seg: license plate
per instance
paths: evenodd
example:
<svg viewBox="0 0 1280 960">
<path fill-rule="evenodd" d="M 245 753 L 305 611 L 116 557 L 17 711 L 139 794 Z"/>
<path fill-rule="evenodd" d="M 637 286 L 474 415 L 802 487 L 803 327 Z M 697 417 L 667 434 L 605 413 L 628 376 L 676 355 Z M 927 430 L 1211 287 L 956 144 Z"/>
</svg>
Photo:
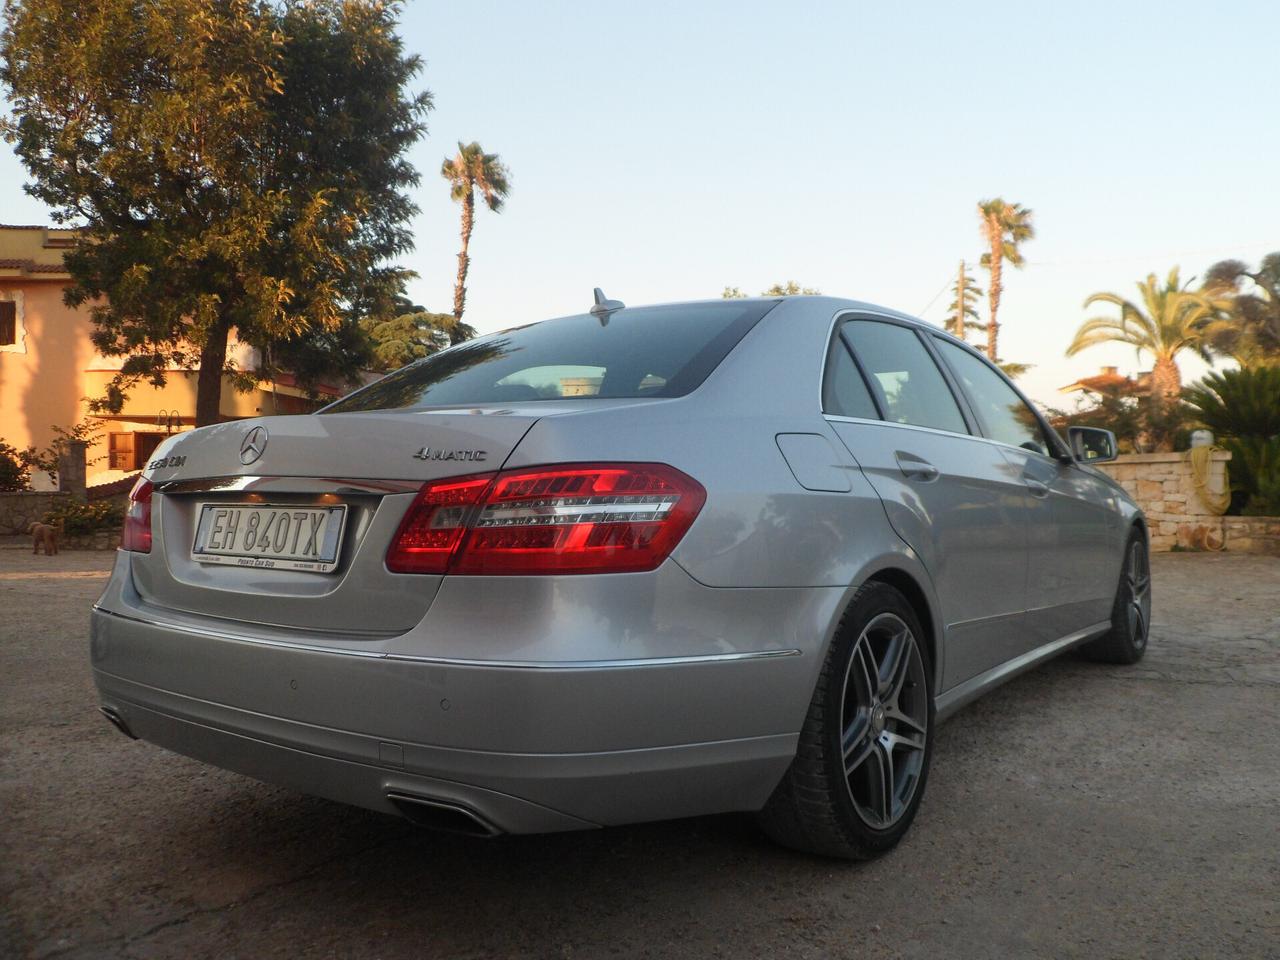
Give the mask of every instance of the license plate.
<svg viewBox="0 0 1280 960">
<path fill-rule="evenodd" d="M 198 562 L 249 567 L 329 572 L 336 568 L 343 534 L 346 506 L 307 507 L 283 504 L 201 504 L 192 556 Z"/>
</svg>

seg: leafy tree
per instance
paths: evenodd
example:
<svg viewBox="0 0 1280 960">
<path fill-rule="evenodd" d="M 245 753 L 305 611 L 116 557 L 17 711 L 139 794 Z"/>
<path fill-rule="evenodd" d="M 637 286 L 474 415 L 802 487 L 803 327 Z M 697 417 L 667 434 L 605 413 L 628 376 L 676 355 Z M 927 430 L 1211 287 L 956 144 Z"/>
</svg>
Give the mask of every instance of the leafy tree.
<svg viewBox="0 0 1280 960">
<path fill-rule="evenodd" d="M 1210 338 L 1215 348 L 1233 357 L 1243 367 L 1280 363 L 1280 251 L 1264 256 L 1257 271 L 1251 273 L 1246 264 L 1238 260 L 1222 261 L 1212 266 L 1207 273 L 1203 291 L 1220 302 L 1224 317 L 1210 326 Z"/>
<path fill-rule="evenodd" d="M 967 272 L 965 263 L 961 260 L 958 278 L 951 285 L 952 302 L 948 305 L 945 329 L 950 333 L 960 339 L 966 339 L 966 332 L 970 330 L 986 331 L 987 325 L 981 322 L 977 305 L 983 293 Z"/>
<path fill-rule="evenodd" d="M 1152 377 L 1153 396 L 1158 403 L 1172 403 L 1181 393 L 1181 374 L 1175 358 L 1184 350 L 1194 351 L 1207 361 L 1211 359 L 1209 351 L 1208 328 L 1215 315 L 1216 305 L 1203 294 L 1189 289 L 1191 281 L 1182 284 L 1178 267 L 1173 267 L 1162 285 L 1154 273 L 1138 284 L 1140 304 L 1114 293 L 1104 292 L 1092 294 L 1083 304 L 1087 308 L 1096 303 L 1106 303 L 1119 307 L 1120 317 L 1101 316 L 1085 320 L 1065 353 L 1070 356 L 1097 344 L 1115 342 L 1133 345 L 1140 354 L 1146 352 L 1154 358 Z"/>
<path fill-rule="evenodd" d="M 11 492 L 22 491 L 30 489 L 30 466 L 28 460 L 23 457 L 23 452 L 0 439 L 0 492 Z"/>
<path fill-rule="evenodd" d="M 999 326 L 997 318 L 1003 290 L 1002 274 L 1004 261 L 1017 269 L 1025 264 L 1020 245 L 1035 237 L 1031 210 L 1016 203 L 1007 203 L 1001 198 L 979 201 L 978 209 L 982 234 L 990 249 L 982 255 L 981 266 L 990 272 L 990 280 L 988 289 L 989 311 L 986 352 L 992 361 L 997 361 Z"/>
<path fill-rule="evenodd" d="M 811 287 L 802 287 L 794 281 L 789 280 L 785 283 L 775 283 L 767 289 L 761 292 L 761 296 L 770 297 L 792 296 L 797 295 L 816 296 L 822 294 L 819 289 Z"/>
<path fill-rule="evenodd" d="M 65 259 L 73 280 L 65 295 L 70 306 L 90 305 L 97 350 L 126 359 L 98 408 L 119 412 L 130 387 L 143 379 L 162 386 L 170 369 L 198 367 L 196 423 L 217 421 L 224 373 L 236 373 L 239 387 L 288 369 L 307 387 L 322 379 L 349 378 L 369 356 L 358 318 L 388 313 L 407 272 L 386 263 L 412 246 L 406 220 L 416 210 L 403 191 L 419 179 L 404 153 L 422 134 L 431 96 L 405 92 L 421 63 L 405 53 L 395 31 L 397 7 L 375 0 L 315 0 L 274 4 L 256 0 L 102 0 L 82 5 L 53 0 L 14 0 L 6 8 L 0 74 L 10 93 L 12 115 L 1 128 L 34 179 L 26 190 L 52 207 L 58 222 L 83 222 L 81 242 Z M 263 356 L 262 370 L 234 371 L 226 359 L 231 332 Z"/>
<path fill-rule="evenodd" d="M 452 158 L 445 158 L 440 173 L 451 184 L 451 198 L 462 205 L 461 222 L 461 249 L 458 255 L 458 270 L 455 288 L 453 317 L 460 323 L 465 308 L 466 282 L 469 266 L 469 244 L 474 225 L 475 203 L 475 191 L 479 190 L 488 208 L 495 213 L 500 211 L 510 190 L 508 169 L 501 163 L 497 154 L 485 154 L 477 141 L 466 145 L 459 141 L 457 154 Z"/>
<path fill-rule="evenodd" d="M 1139 453 L 1173 449 L 1177 446 L 1186 446 L 1190 413 L 1182 403 L 1160 405 L 1152 402 L 1151 398 L 1137 395 L 1129 388 L 1110 388 L 1100 391 L 1083 391 L 1073 410 L 1050 409 L 1047 413 L 1051 423 L 1062 431 L 1069 425 L 1091 426 L 1109 430 L 1116 435 L 1122 453 Z"/>
<path fill-rule="evenodd" d="M 821 295 L 821 291 L 816 288 L 802 286 L 793 281 L 788 281 L 784 283 L 775 283 L 759 295 L 763 297 L 778 297 L 800 295 L 810 295 L 814 296 Z M 727 299 L 745 298 L 749 296 L 739 288 L 726 286 L 722 293 L 722 298 Z"/>
<path fill-rule="evenodd" d="M 456 342 L 468 340 L 475 336 L 475 329 L 458 321 L 452 314 L 434 313 L 404 297 L 397 297 L 395 315 L 392 319 L 371 318 L 361 323 L 373 343 L 372 370 L 390 371 L 432 354 Z"/>
</svg>

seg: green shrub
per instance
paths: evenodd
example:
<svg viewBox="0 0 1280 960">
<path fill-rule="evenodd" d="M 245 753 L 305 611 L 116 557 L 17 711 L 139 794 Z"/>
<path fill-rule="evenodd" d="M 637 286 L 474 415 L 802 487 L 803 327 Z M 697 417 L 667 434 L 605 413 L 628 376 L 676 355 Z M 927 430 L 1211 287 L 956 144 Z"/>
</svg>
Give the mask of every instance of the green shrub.
<svg viewBox="0 0 1280 960">
<path fill-rule="evenodd" d="M 23 458 L 20 451 L 0 439 L 0 492 L 11 492 L 22 491 L 30 489 L 29 466 Z"/>
<path fill-rule="evenodd" d="M 1186 392 L 1187 400 L 1203 424 L 1214 432 L 1217 443 L 1233 454 L 1228 469 L 1233 490 L 1243 494 L 1243 514 L 1280 517 L 1280 366 L 1263 366 L 1210 374 Z"/>
<path fill-rule="evenodd" d="M 61 523 L 64 535 L 78 535 L 119 528 L 123 524 L 124 510 L 122 506 L 110 500 L 102 500 L 89 503 L 73 503 L 61 506 L 45 514 L 44 522 L 51 524 Z"/>
<path fill-rule="evenodd" d="M 1212 373 L 1186 391 L 1186 398 L 1200 421 L 1217 435 L 1223 437 L 1251 437 L 1268 438 L 1280 435 L 1280 366 L 1269 366 Z"/>
</svg>

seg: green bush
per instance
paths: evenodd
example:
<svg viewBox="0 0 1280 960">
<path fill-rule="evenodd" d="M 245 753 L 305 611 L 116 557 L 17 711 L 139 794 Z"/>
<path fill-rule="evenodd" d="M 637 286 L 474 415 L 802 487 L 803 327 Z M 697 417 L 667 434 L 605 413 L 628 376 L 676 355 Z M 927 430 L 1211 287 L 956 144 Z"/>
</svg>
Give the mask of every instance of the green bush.
<svg viewBox="0 0 1280 960">
<path fill-rule="evenodd" d="M 11 492 L 28 490 L 30 486 L 29 466 L 22 457 L 21 452 L 0 439 L 0 492 Z"/>
<path fill-rule="evenodd" d="M 89 503 L 73 503 L 61 506 L 45 514 L 44 522 L 51 524 L 61 523 L 64 535 L 79 535 L 92 533 L 101 530 L 117 529 L 123 524 L 124 508 L 113 501 L 102 500 Z"/>
<path fill-rule="evenodd" d="M 1187 401 L 1203 424 L 1215 433 L 1216 442 L 1233 454 L 1228 468 L 1232 489 L 1244 495 L 1243 513 L 1253 515 L 1280 516 L 1280 365 L 1239 369 L 1210 374 L 1186 392 Z"/>
<path fill-rule="evenodd" d="M 1201 422 L 1219 437 L 1274 437 L 1280 434 L 1280 366 L 1269 366 L 1212 373 L 1186 391 L 1186 398 Z"/>
</svg>

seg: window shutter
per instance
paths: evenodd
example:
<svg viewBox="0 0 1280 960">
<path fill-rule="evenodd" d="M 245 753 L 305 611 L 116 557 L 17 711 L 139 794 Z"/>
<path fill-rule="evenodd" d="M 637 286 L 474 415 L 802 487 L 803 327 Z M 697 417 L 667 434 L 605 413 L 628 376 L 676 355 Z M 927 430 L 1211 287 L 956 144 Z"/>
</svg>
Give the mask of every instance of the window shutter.
<svg viewBox="0 0 1280 960">
<path fill-rule="evenodd" d="M 110 469 L 131 471 L 135 469 L 134 454 L 134 438 L 132 433 L 113 433 L 109 434 L 109 461 Z"/>
<path fill-rule="evenodd" d="M 0 345 L 11 345 L 16 343 L 17 338 L 16 305 L 15 301 L 0 301 Z"/>
</svg>

